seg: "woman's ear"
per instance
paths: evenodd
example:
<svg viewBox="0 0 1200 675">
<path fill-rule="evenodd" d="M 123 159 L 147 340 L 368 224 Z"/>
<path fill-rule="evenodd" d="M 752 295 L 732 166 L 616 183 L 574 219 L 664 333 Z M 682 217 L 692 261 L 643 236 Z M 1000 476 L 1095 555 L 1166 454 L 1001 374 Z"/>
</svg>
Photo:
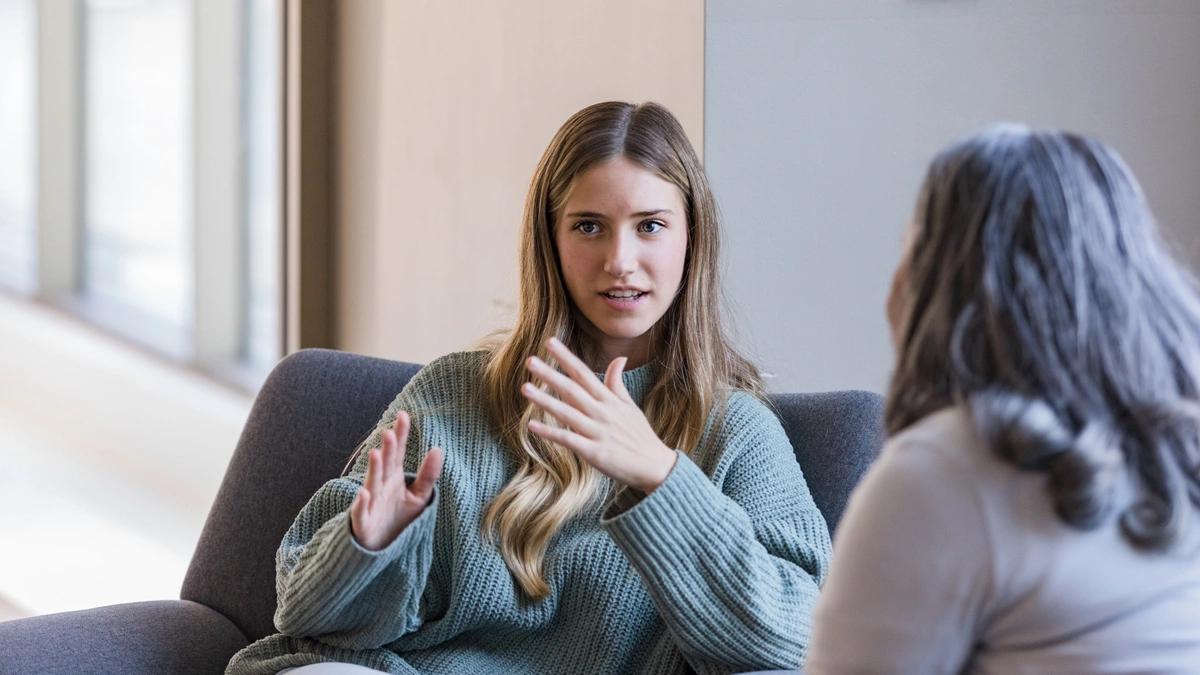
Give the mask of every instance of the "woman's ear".
<svg viewBox="0 0 1200 675">
<path fill-rule="evenodd" d="M 898 346 L 906 308 L 906 300 L 910 262 L 910 256 L 906 253 L 899 263 L 893 275 L 885 307 L 886 317 L 890 330 L 893 344 Z"/>
<path fill-rule="evenodd" d="M 885 312 L 894 345 L 898 346 L 907 308 L 913 247 L 915 236 L 915 223 L 911 223 L 906 227 L 903 239 L 901 257 L 894 272 L 885 305 Z"/>
</svg>

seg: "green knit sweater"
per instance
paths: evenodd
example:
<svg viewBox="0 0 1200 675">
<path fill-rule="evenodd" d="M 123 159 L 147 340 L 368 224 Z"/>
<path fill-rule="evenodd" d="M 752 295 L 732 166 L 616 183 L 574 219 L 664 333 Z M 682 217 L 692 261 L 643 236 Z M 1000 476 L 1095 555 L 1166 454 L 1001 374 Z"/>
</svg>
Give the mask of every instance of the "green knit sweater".
<svg viewBox="0 0 1200 675">
<path fill-rule="evenodd" d="M 723 425 L 709 423 L 708 435 L 718 429 L 711 456 L 680 456 L 665 482 L 648 496 L 625 487 L 607 502 L 567 523 L 551 543 L 543 567 L 552 592 L 538 603 L 528 600 L 518 589 L 497 548 L 480 533 L 483 512 L 514 472 L 513 454 L 500 443 L 484 411 L 481 374 L 484 352 L 462 352 L 438 359 L 419 372 L 386 410 L 383 421 L 389 424 L 401 408 L 413 417 L 405 463 L 411 473 L 431 445 L 445 448 L 444 468 L 430 505 L 382 551 L 367 551 L 352 538 L 347 512 L 365 473 L 365 456 L 347 476 L 329 481 L 310 499 L 286 534 L 277 553 L 277 634 L 258 640 L 232 657 L 228 675 L 275 673 L 282 668 L 326 661 L 352 662 L 392 673 L 632 673 L 725 672 L 799 666 L 805 656 L 812 610 L 832 552 L 826 523 L 815 505 L 783 429 L 769 408 L 741 391 L 730 395 Z M 625 384 L 639 406 L 655 377 L 653 365 L 624 373 Z"/>
</svg>

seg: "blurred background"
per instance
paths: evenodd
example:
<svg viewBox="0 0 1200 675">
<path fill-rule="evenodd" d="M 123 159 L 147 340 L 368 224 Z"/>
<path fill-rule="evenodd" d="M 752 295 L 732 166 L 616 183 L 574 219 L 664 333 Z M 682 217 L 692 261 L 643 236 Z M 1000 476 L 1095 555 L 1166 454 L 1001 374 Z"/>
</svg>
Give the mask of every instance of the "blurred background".
<svg viewBox="0 0 1200 675">
<path fill-rule="evenodd" d="M 1200 268 L 1200 4 L 1190 0 L 609 0 L 440 0 L 0 0 L 0 618 L 174 596 L 258 386 L 278 359 L 299 348 L 328 347 L 423 363 L 510 323 L 516 300 L 516 243 L 525 188 L 553 131 L 573 112 L 599 100 L 659 101 L 675 112 L 703 157 L 726 221 L 726 283 L 741 343 L 760 363 L 773 390 L 883 389 L 892 360 L 881 308 L 922 171 L 933 153 L 958 136 L 1002 120 L 1093 133 L 1113 144 L 1134 167 L 1178 256 Z"/>
</svg>

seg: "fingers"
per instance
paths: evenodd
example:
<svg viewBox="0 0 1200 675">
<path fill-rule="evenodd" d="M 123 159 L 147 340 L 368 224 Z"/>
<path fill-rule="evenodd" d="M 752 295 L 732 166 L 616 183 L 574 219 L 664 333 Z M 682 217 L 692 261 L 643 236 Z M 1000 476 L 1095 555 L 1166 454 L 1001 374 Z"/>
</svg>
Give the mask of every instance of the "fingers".
<svg viewBox="0 0 1200 675">
<path fill-rule="evenodd" d="M 368 465 L 366 475 L 363 483 L 363 487 L 369 490 L 372 494 L 377 495 L 383 494 L 383 479 L 381 474 L 382 452 L 381 448 L 375 448 L 370 451 L 368 458 Z"/>
<path fill-rule="evenodd" d="M 398 411 L 391 428 L 384 429 L 381 435 L 381 445 L 375 449 L 380 451 L 380 461 L 376 466 L 378 476 L 380 483 L 389 483 L 396 475 L 403 476 L 404 472 L 403 462 L 411 421 L 409 415 L 404 411 Z"/>
<path fill-rule="evenodd" d="M 411 418 L 407 412 L 399 410 L 391 427 L 382 432 L 382 446 L 370 450 L 366 475 L 363 481 L 363 489 L 374 495 L 375 500 L 386 495 L 385 499 L 402 498 L 408 492 L 414 492 L 427 500 L 441 472 L 444 454 L 440 448 L 432 448 L 422 463 L 411 487 L 407 483 L 404 464 L 407 442 L 411 427 Z"/>
<path fill-rule="evenodd" d="M 578 410 L 588 415 L 595 414 L 597 401 L 596 397 L 591 394 L 575 381 L 552 368 L 538 357 L 534 356 L 529 358 L 526 362 L 527 369 L 535 376 L 544 382 L 564 400 Z"/>
<path fill-rule="evenodd" d="M 438 447 L 433 447 L 426 455 L 418 469 L 415 479 L 410 487 L 410 491 L 418 497 L 427 502 L 440 475 L 444 460 L 444 451 Z"/>
<path fill-rule="evenodd" d="M 549 393 L 528 382 L 522 386 L 521 391 L 524 396 L 550 414 L 562 424 L 588 437 L 594 437 L 596 430 L 596 423 L 590 418 L 575 408 L 549 394 Z"/>
<path fill-rule="evenodd" d="M 359 491 L 351 505 L 351 515 L 352 525 L 356 525 L 356 529 L 361 533 L 368 520 L 371 507 L 371 492 L 366 487 L 362 487 Z"/>
<path fill-rule="evenodd" d="M 593 397 L 601 401 L 608 392 L 591 369 L 557 338 L 551 338 L 546 344 L 549 353 L 557 359 L 565 372 L 586 391 Z"/>
<path fill-rule="evenodd" d="M 528 425 L 530 431 L 550 441 L 563 445 L 573 451 L 590 464 L 593 464 L 592 458 L 594 454 L 594 444 L 588 439 L 579 434 L 567 429 L 552 427 L 535 420 L 531 420 Z"/>
<path fill-rule="evenodd" d="M 391 459 L 395 454 L 394 450 L 396 444 L 395 435 L 392 429 L 385 429 L 381 435 L 381 446 L 376 449 L 380 452 L 380 461 L 377 467 L 378 477 L 382 483 L 387 481 L 391 466 Z"/>
<path fill-rule="evenodd" d="M 411 423 L 411 418 L 406 411 L 400 410 L 397 414 L 392 429 L 395 440 L 394 452 L 389 458 L 387 476 L 404 474 L 404 460 Z"/>
</svg>

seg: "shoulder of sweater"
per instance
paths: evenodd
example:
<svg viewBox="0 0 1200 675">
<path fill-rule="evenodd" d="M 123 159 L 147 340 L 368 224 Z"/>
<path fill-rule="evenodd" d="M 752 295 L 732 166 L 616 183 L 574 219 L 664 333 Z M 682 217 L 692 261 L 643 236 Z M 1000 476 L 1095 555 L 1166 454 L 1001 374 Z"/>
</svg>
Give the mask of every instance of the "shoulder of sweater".
<svg viewBox="0 0 1200 675">
<path fill-rule="evenodd" d="M 413 398 L 419 398 L 430 404 L 445 403 L 471 395 L 479 390 L 483 369 L 489 353 L 485 350 L 454 352 L 434 359 L 414 375 L 404 389 L 404 395 Z"/>
<path fill-rule="evenodd" d="M 967 409 L 962 406 L 952 406 L 933 412 L 920 419 L 887 440 L 885 450 L 904 455 L 912 461 L 916 456 L 928 461 L 948 461 L 958 464 L 973 463 L 991 455 L 990 449 L 976 428 Z"/>
<path fill-rule="evenodd" d="M 786 435 L 775 411 L 764 401 L 748 391 L 736 389 L 729 392 L 725 402 L 722 435 L 728 439 L 751 437 L 760 439 L 765 435 L 778 435 L 786 440 Z"/>
<path fill-rule="evenodd" d="M 489 352 L 483 349 L 452 352 L 432 360 L 419 371 L 419 375 L 429 376 L 434 375 L 449 375 L 453 376 L 479 372 L 486 363 Z"/>
<path fill-rule="evenodd" d="M 761 458 L 767 455 L 774 455 L 794 461 L 794 454 L 789 440 L 778 417 L 768 404 L 750 392 L 742 390 L 732 390 L 727 394 L 724 409 L 716 411 L 724 416 L 720 419 L 713 419 L 718 435 L 715 448 L 719 448 L 719 454 L 710 458 L 716 461 L 718 466 L 728 466 L 749 455 Z"/>
<path fill-rule="evenodd" d="M 1005 484 L 1014 479 L 1038 480 L 1037 474 L 1024 473 L 998 456 L 978 430 L 968 409 L 963 406 L 952 406 L 932 413 L 922 418 L 888 440 L 881 451 L 880 458 L 891 464 L 903 464 L 924 472 L 928 476 L 939 475 L 971 476 L 989 479 L 976 486 Z"/>
<path fill-rule="evenodd" d="M 901 522 L 924 531 L 939 531 L 960 537 L 979 536 L 991 542 L 996 522 L 1010 520 L 1014 481 L 1037 480 L 1032 474 L 1022 474 L 999 459 L 976 430 L 969 411 L 962 407 L 948 407 L 924 417 L 889 439 L 854 491 L 855 499 L 871 503 L 875 517 L 891 523 Z"/>
</svg>

